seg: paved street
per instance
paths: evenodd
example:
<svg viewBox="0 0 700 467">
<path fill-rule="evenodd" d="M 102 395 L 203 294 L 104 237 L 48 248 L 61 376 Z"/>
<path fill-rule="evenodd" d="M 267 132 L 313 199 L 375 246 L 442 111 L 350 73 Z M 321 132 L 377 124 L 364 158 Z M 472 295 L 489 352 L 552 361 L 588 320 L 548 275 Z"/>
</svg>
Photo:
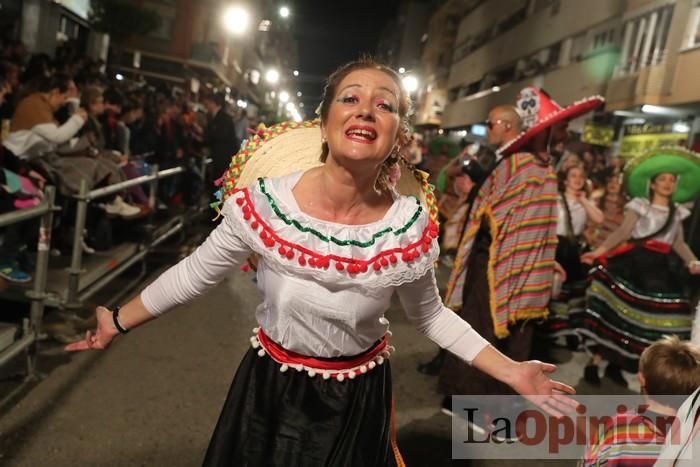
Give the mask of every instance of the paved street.
<svg viewBox="0 0 700 467">
<path fill-rule="evenodd" d="M 66 355 L 57 347 L 46 346 L 40 361 L 42 369 L 51 368 L 49 375 L 0 418 L 0 464 L 10 466 L 198 466 L 201 461 L 236 367 L 249 344 L 248 338 L 254 325 L 253 312 L 260 297 L 250 275 L 236 271 L 208 295 L 118 339 L 107 352 Z M 436 346 L 416 332 L 397 306 L 388 314 L 397 351 L 392 358 L 399 444 L 408 466 L 511 465 L 513 461 L 451 461 L 450 435 L 451 419 L 439 412 L 440 397 L 435 388 L 437 379 L 418 374 L 414 367 L 432 356 Z M 577 384 L 585 356 L 580 354 L 562 365 L 557 376 L 569 383 Z M 542 465 L 543 461 L 517 462 L 522 465 Z M 562 353 L 561 360 L 571 359 L 571 354 Z M 547 465 L 575 465 L 570 461 Z M 580 393 L 591 392 L 584 386 L 579 386 Z M 615 388 L 603 386 L 604 393 Z"/>
</svg>

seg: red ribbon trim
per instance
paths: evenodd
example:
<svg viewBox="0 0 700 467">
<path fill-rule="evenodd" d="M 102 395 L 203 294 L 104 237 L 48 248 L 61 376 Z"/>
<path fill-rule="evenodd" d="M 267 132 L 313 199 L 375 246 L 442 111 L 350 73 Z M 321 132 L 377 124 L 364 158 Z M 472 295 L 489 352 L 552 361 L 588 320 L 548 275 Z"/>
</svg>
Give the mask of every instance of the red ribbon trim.
<svg viewBox="0 0 700 467">
<path fill-rule="evenodd" d="M 400 254 L 409 252 L 418 255 L 422 252 L 426 253 L 422 248 L 423 245 L 428 245 L 425 239 L 429 237 L 431 244 L 437 235 L 437 227 L 431 219 L 422 234 L 421 239 L 402 248 L 400 247 L 382 251 L 371 258 L 360 260 L 333 255 L 324 255 L 308 249 L 301 245 L 285 240 L 278 235 L 257 212 L 251 199 L 247 188 L 234 190 L 234 194 L 240 192 L 244 195 L 242 199 L 249 210 L 249 214 L 254 217 L 256 222 L 261 226 L 263 231 L 277 243 L 296 250 L 311 257 L 326 260 L 326 261 L 333 260 L 337 262 L 370 264 L 375 263 L 382 258 L 388 256 L 395 254 Z"/>
<path fill-rule="evenodd" d="M 333 361 L 316 359 L 317 358 L 302 355 L 285 349 L 271 339 L 260 329 L 256 335 L 263 348 L 270 356 L 275 361 L 292 366 L 301 364 L 310 368 L 324 370 L 339 372 L 349 371 L 369 362 L 387 347 L 387 339 L 385 335 L 376 346 L 359 356 L 348 360 Z"/>
<path fill-rule="evenodd" d="M 623 254 L 632 250 L 637 247 L 641 247 L 651 251 L 663 254 L 669 254 L 672 250 L 672 245 L 667 243 L 655 240 L 646 240 L 641 245 L 629 242 L 627 242 L 612 250 L 598 258 L 599 261 L 602 265 L 607 267 L 609 258 Z"/>
</svg>

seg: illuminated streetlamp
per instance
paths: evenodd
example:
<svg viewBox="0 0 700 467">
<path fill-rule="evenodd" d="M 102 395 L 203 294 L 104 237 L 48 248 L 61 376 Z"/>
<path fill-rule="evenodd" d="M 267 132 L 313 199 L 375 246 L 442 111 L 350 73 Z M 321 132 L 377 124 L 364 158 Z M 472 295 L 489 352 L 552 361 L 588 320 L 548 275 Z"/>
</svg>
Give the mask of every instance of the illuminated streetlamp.
<svg viewBox="0 0 700 467">
<path fill-rule="evenodd" d="M 247 11 L 240 6 L 231 6 L 225 10 L 223 17 L 223 22 L 228 31 L 234 34 L 239 35 L 245 32 L 248 26 L 249 20 L 249 15 Z"/>
<path fill-rule="evenodd" d="M 283 18 L 288 18 L 290 15 L 290 9 L 286 6 L 281 6 L 279 10 L 279 15 Z"/>
<path fill-rule="evenodd" d="M 418 89 L 419 85 L 417 78 L 416 78 L 412 76 L 407 76 L 402 79 L 402 81 L 403 85 L 406 91 L 410 93 L 414 92 Z"/>
<path fill-rule="evenodd" d="M 272 84 L 276 84 L 279 80 L 280 76 L 279 72 L 276 69 L 272 68 L 268 70 L 267 71 L 265 75 L 265 79 L 268 83 Z"/>
<path fill-rule="evenodd" d="M 293 76 L 299 76 L 299 72 L 298 70 L 294 70 L 293 72 Z"/>
<path fill-rule="evenodd" d="M 280 102 L 285 103 L 287 103 L 288 102 L 290 97 L 288 92 L 284 91 L 281 91 L 279 94 L 279 98 Z"/>
</svg>

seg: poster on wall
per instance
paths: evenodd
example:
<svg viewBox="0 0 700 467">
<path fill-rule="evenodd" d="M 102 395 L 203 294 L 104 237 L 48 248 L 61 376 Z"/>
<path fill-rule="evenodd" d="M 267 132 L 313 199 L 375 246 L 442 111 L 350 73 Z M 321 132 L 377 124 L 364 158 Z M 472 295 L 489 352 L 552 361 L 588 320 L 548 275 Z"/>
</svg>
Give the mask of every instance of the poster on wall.
<svg viewBox="0 0 700 467">
<path fill-rule="evenodd" d="M 655 148 L 664 147 L 680 146 L 687 147 L 688 143 L 689 133 L 674 131 L 674 123 L 644 123 L 627 125 L 623 126 L 623 137 L 621 142 L 619 154 L 624 157 L 631 158 L 645 153 Z"/>
<path fill-rule="evenodd" d="M 581 141 L 585 143 L 607 147 L 611 146 L 613 142 L 615 132 L 613 127 L 614 126 L 596 123 L 589 121 L 584 124 Z"/>
<path fill-rule="evenodd" d="M 78 16 L 86 20 L 88 19 L 90 11 L 90 4 L 91 0 L 59 0 L 55 3 L 58 3 Z"/>
</svg>

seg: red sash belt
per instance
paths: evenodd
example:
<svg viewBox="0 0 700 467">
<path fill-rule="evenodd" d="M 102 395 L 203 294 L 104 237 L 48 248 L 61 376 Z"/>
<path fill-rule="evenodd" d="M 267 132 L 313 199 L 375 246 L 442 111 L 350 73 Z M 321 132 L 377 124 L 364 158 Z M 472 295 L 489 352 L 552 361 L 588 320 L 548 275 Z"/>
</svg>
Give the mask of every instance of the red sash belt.
<svg viewBox="0 0 700 467">
<path fill-rule="evenodd" d="M 630 251 L 636 247 L 641 247 L 653 252 L 664 254 L 669 254 L 672 250 L 672 245 L 668 243 L 655 240 L 647 240 L 641 243 L 626 242 L 598 258 L 599 262 L 604 266 L 608 266 L 608 259 L 613 257 Z"/>
<path fill-rule="evenodd" d="M 302 355 L 284 348 L 267 336 L 261 328 L 255 328 L 256 335 L 251 338 L 251 342 L 254 348 L 261 347 L 257 354 L 263 357 L 266 353 L 275 361 L 281 365 L 280 371 L 285 372 L 291 367 L 299 371 L 306 371 L 309 376 L 321 375 L 324 379 L 333 378 L 341 381 L 347 378 L 352 379 L 359 374 L 363 374 L 381 364 L 389 357 L 394 348 L 388 344 L 386 335 L 376 345 L 366 352 L 358 356 L 348 359 L 338 360 L 320 359 Z"/>
</svg>

